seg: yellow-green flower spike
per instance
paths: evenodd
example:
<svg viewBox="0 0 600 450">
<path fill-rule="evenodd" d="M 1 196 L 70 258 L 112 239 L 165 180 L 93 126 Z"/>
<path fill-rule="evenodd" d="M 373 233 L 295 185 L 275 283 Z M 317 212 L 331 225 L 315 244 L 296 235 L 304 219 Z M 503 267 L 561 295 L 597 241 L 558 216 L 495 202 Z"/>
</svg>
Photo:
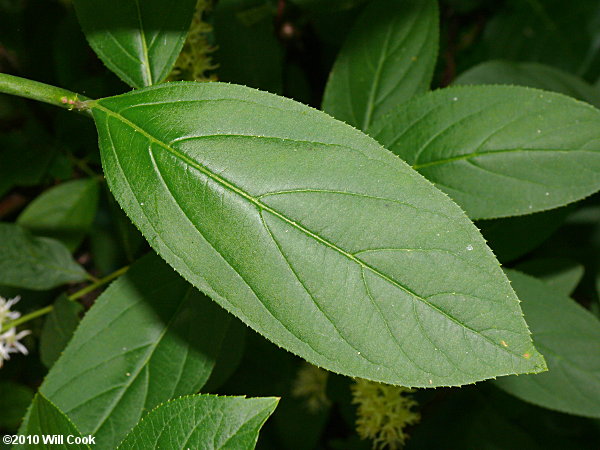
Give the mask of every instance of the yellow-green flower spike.
<svg viewBox="0 0 600 450">
<path fill-rule="evenodd" d="M 208 23 L 204 21 L 205 16 L 210 10 L 212 6 L 212 0 L 198 0 L 195 12 L 186 41 L 169 77 L 170 81 L 178 80 L 195 81 L 212 81 L 216 80 L 216 76 L 210 72 L 218 67 L 213 63 L 210 55 L 217 49 L 209 43 L 208 37 L 212 30 L 212 26 Z"/>
<path fill-rule="evenodd" d="M 419 404 L 409 395 L 413 390 L 405 387 L 388 385 L 357 378 L 351 388 L 354 404 L 358 405 L 356 427 L 358 435 L 363 439 L 371 439 L 373 443 L 373 448 L 379 450 L 387 449 L 394 450 L 402 448 L 408 437 L 404 430 L 408 426 L 418 423 L 421 415 L 413 409 Z"/>
<path fill-rule="evenodd" d="M 292 388 L 292 395 L 296 397 L 302 397 L 306 398 L 306 404 L 309 411 L 315 413 L 330 405 L 330 401 L 327 397 L 326 392 L 328 372 L 310 364 L 306 363 L 303 367 L 299 369 L 297 376 Z"/>
</svg>

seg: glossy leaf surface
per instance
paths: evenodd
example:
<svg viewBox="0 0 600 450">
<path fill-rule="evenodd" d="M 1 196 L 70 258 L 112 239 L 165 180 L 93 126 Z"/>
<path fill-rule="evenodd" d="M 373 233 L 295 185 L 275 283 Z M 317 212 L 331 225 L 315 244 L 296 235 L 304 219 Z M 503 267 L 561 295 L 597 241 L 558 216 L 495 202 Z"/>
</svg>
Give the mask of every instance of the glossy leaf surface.
<svg viewBox="0 0 600 450">
<path fill-rule="evenodd" d="M 106 65 L 130 86 L 137 88 L 159 83 L 167 77 L 183 45 L 191 22 L 196 0 L 179 0 L 175 2 L 156 0 L 74 0 L 77 16 L 90 45 Z"/>
<path fill-rule="evenodd" d="M 278 398 L 221 397 L 210 395 L 195 395 L 174 400 L 160 406 L 149 414 L 139 425 L 135 427 L 119 447 L 119 449 L 178 448 L 211 449 L 253 449 L 257 441 L 259 430 L 277 406 Z"/>
<path fill-rule="evenodd" d="M 94 434 L 102 448 L 114 448 L 143 415 L 159 404 L 174 397 L 197 392 L 209 378 L 229 323 L 233 318 L 186 282 L 153 253 L 142 259 L 107 289 L 85 316 L 62 356 L 54 365 L 39 391 L 63 410 L 84 434 Z"/>
<path fill-rule="evenodd" d="M 413 386 L 457 385 L 503 374 L 545 370 L 543 360 L 533 347 L 513 291 L 476 228 L 455 204 L 400 160 L 364 134 L 319 112 L 293 101 L 240 86 L 217 83 L 172 83 L 94 102 L 91 107 L 98 127 L 104 170 L 115 197 L 155 250 L 188 280 L 270 340 L 317 365 L 342 374 Z M 500 344 L 508 338 L 510 350 Z"/>
<path fill-rule="evenodd" d="M 382 118 L 373 128 L 370 134 L 453 198 L 474 219 L 492 218 L 528 214 L 558 207 L 585 198 L 600 189 L 600 111 L 589 105 L 558 94 L 528 88 L 501 86 L 470 86 L 443 89 L 418 98 L 399 108 L 393 113 Z"/>
<path fill-rule="evenodd" d="M 517 397 L 540 406 L 572 414 L 600 418 L 600 345 L 600 321 L 588 311 L 555 289 L 532 277 L 511 270 L 507 272 L 512 284 L 522 301 L 523 311 L 532 331 L 535 343 L 545 356 L 548 364 L 548 372 L 541 374 L 502 378 L 494 383 Z"/>
<path fill-rule="evenodd" d="M 322 107 L 324 111 L 341 120 L 363 130 L 369 129 L 372 121 L 399 104 L 408 100 L 416 94 L 423 93 L 428 90 L 437 56 L 439 27 L 438 20 L 437 2 L 432 0 L 376 0 L 367 6 L 350 33 L 336 61 L 327 84 Z"/>
<path fill-rule="evenodd" d="M 85 280 L 87 275 L 84 269 L 73 260 L 67 248 L 60 242 L 54 239 L 34 237 L 31 233 L 18 225 L 7 223 L 0 223 L 0 285 L 4 285 L 37 290 L 47 290 L 71 282 L 77 282 Z"/>
</svg>

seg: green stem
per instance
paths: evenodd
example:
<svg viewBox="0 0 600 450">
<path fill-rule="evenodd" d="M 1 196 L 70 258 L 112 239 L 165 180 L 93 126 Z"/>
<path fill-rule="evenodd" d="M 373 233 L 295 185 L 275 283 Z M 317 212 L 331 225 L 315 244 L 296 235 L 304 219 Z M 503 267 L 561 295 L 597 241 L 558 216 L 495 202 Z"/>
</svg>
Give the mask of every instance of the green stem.
<svg viewBox="0 0 600 450">
<path fill-rule="evenodd" d="M 6 74 L 0 72 L 0 93 L 5 93 L 35 100 L 43 102 L 70 110 L 75 110 L 84 114 L 91 115 L 88 104 L 88 98 L 64 89 L 38 82 Z"/>
<path fill-rule="evenodd" d="M 99 279 L 95 282 L 67 297 L 68 299 L 72 301 L 76 300 L 113 280 L 126 272 L 129 268 L 129 266 L 125 266 L 110 274 L 103 278 Z M 53 305 L 49 305 L 45 307 L 32 312 L 5 324 L 0 330 L 0 334 L 3 333 L 11 328 L 16 327 L 38 317 L 42 316 L 49 313 L 53 310 Z"/>
<path fill-rule="evenodd" d="M 53 305 L 50 305 L 32 312 L 10 322 L 3 326 L 0 333 L 3 333 L 11 328 L 16 327 L 31 320 L 49 313 L 53 310 Z"/>
<path fill-rule="evenodd" d="M 125 266 L 110 274 L 103 278 L 99 279 L 93 283 L 78 291 L 68 297 L 69 300 L 73 301 L 78 299 L 102 286 L 108 283 L 126 272 L 129 268 L 129 266 Z"/>
</svg>

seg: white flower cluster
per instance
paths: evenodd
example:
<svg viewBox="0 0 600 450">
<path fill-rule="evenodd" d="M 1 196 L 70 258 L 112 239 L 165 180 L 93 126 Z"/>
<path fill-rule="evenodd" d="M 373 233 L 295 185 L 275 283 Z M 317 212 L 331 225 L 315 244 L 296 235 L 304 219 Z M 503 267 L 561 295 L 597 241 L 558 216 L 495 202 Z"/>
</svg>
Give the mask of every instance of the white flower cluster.
<svg viewBox="0 0 600 450">
<path fill-rule="evenodd" d="M 3 365 L 4 361 L 10 359 L 10 354 L 19 353 L 26 355 L 28 354 L 28 350 L 23 344 L 19 342 L 22 338 L 32 333 L 28 330 L 21 331 L 17 333 L 16 327 L 13 327 L 0 334 L 0 369 Z M 11 309 L 20 299 L 20 297 L 16 297 L 8 300 L 0 296 L 0 329 L 1 331 L 5 324 L 19 318 L 22 315 L 16 311 L 11 311 Z"/>
</svg>

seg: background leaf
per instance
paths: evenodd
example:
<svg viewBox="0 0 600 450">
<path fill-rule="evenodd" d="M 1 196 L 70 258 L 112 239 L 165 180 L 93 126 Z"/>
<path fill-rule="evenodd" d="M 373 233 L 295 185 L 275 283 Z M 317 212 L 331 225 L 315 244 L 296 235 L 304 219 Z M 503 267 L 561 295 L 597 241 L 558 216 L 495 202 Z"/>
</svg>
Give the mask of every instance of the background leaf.
<svg viewBox="0 0 600 450">
<path fill-rule="evenodd" d="M 30 435 L 38 435 L 40 439 L 40 444 L 24 445 L 17 445 L 12 448 L 19 449 L 86 449 L 90 449 L 90 446 L 82 444 L 67 444 L 67 436 L 71 435 L 73 438 L 82 436 L 75 426 L 65 414 L 45 397 L 38 393 L 35 397 L 28 415 L 28 419 L 27 426 L 21 430 L 21 434 Z M 64 444 L 43 444 L 42 435 L 62 435 L 64 439 Z"/>
<path fill-rule="evenodd" d="M 6 430 L 11 430 L 15 429 L 19 426 L 21 421 L 34 397 L 34 392 L 28 386 L 10 381 L 2 380 L 0 383 L 0 428 Z"/>
<path fill-rule="evenodd" d="M 221 0 L 215 5 L 214 16 L 214 30 L 217 47 L 214 59 L 219 66 L 217 71 L 219 80 L 241 84 L 277 93 L 282 91 L 283 63 L 284 53 L 275 33 L 273 10 L 271 3 L 263 0 Z"/>
<path fill-rule="evenodd" d="M 104 292 L 84 318 L 62 356 L 55 364 L 40 388 L 40 392 L 64 411 L 83 433 L 95 434 L 99 448 L 114 448 L 143 415 L 160 403 L 177 396 L 197 392 L 209 378 L 232 317 L 187 283 L 154 254 L 143 258 Z"/>
<path fill-rule="evenodd" d="M 80 315 L 83 311 L 83 306 L 77 302 L 69 300 L 66 295 L 62 295 L 54 302 L 52 311 L 48 315 L 45 320 L 40 337 L 40 358 L 43 364 L 50 369 L 67 345 L 80 322 Z"/>
<path fill-rule="evenodd" d="M 532 346 L 515 296 L 478 231 L 455 204 L 407 166 L 361 132 L 296 102 L 240 86 L 217 83 L 172 83 L 98 101 L 92 107 L 99 133 L 105 175 L 116 198 L 156 251 L 190 281 L 269 339 L 315 364 L 343 374 L 405 385 L 428 386 L 465 383 L 504 373 L 543 371 L 545 363 Z M 499 343 L 510 339 L 510 351 Z M 356 317 L 366 318 L 357 326 Z"/>
<path fill-rule="evenodd" d="M 67 248 L 61 242 L 48 238 L 40 238 L 32 236 L 28 231 L 17 225 L 6 223 L 0 223 L 0 285 L 4 285 L 39 290 L 50 289 L 66 283 L 86 280 L 87 275 L 84 269 L 73 260 Z"/>
<path fill-rule="evenodd" d="M 43 179 L 56 156 L 57 150 L 55 146 L 48 144 L 49 138 L 41 126 L 31 119 L 14 131 L 0 133 L 0 145 L 2 149 L 0 153 L 0 196 L 4 195 L 15 186 L 29 186 L 39 184 Z M 4 109 L 0 104 L 0 110 Z"/>
<path fill-rule="evenodd" d="M 77 248 L 88 231 L 94 219 L 98 203 L 99 190 L 98 181 L 93 179 L 82 179 L 63 183 L 44 192 L 33 201 L 27 207 L 18 217 L 17 223 L 37 235 L 51 237 L 61 241 L 72 251 Z"/>
<path fill-rule="evenodd" d="M 110 70 L 114 72 L 129 85 L 136 88 L 159 83 L 167 77 L 183 45 L 191 22 L 196 0 L 180 0 L 176 2 L 168 2 L 157 0 L 74 0 L 77 16 L 90 45 Z"/>
<path fill-rule="evenodd" d="M 387 148 L 397 154 L 454 199 L 474 219 L 493 218 L 528 214 L 558 207 L 587 197 L 600 189 L 600 111 L 588 105 L 554 93 L 519 87 L 497 86 L 470 86 L 443 89 L 416 99 L 381 119 L 373 128 L 371 135 Z"/>
<path fill-rule="evenodd" d="M 522 262 L 515 267 L 518 271 L 526 273 L 543 281 L 551 287 L 558 293 L 565 296 L 570 296 L 573 292 L 583 277 L 584 271 L 584 267 L 576 262 L 566 258 L 539 258 Z"/>
<path fill-rule="evenodd" d="M 502 84 L 526 86 L 561 93 L 587 102 L 600 108 L 600 90 L 580 78 L 569 73 L 549 66 L 537 63 L 521 63 L 505 61 L 490 61 L 478 65 L 461 74 L 452 84 L 457 85 Z"/>
<path fill-rule="evenodd" d="M 502 391 L 491 384 L 486 383 L 478 385 L 440 391 L 438 395 L 427 407 L 427 414 L 423 414 L 421 423 L 411 431 L 411 437 L 406 446 L 406 450 L 428 450 L 439 447 L 440 436 L 443 436 L 444 450 L 485 449 L 554 450 L 574 449 L 595 450 L 598 432 L 592 420 L 548 410 L 522 401 Z"/>
<path fill-rule="evenodd" d="M 438 38 L 439 32 L 437 2 L 432 0 L 376 0 L 368 5 L 357 21 L 342 49 L 331 72 L 324 96 L 322 109 L 336 118 L 363 130 L 369 129 L 373 121 L 397 105 L 408 100 L 415 95 L 426 92 L 430 84 L 437 56 Z"/>
<path fill-rule="evenodd" d="M 600 346 L 600 322 L 588 311 L 551 287 L 532 277 L 507 269 L 508 275 L 522 302 L 523 311 L 532 331 L 535 343 L 545 356 L 548 364 L 548 372 L 541 374 L 502 378 L 494 382 L 499 386 L 519 398 L 544 407 L 583 416 L 600 418 Z"/>
<path fill-rule="evenodd" d="M 160 406 L 149 414 L 139 425 L 135 427 L 118 449 L 186 448 L 253 449 L 256 443 L 259 430 L 274 410 L 278 402 L 278 398 L 263 398 L 221 397 L 209 395 L 195 395 L 174 400 Z"/>
<path fill-rule="evenodd" d="M 597 74 L 600 67 L 600 48 L 597 44 L 600 33 L 598 25 L 600 11 L 597 0 L 579 0 L 573 3 L 567 3 L 561 0 L 528 1 L 516 0 L 509 0 L 501 13 L 497 14 L 487 25 L 483 37 L 488 58 L 499 58 L 517 61 L 532 61 L 550 64 L 579 75 Z"/>
<path fill-rule="evenodd" d="M 515 260 L 530 252 L 538 247 L 558 230 L 574 207 L 571 205 L 564 207 L 542 212 L 520 216 L 478 221 L 477 225 L 495 255 L 502 264 Z"/>
</svg>

